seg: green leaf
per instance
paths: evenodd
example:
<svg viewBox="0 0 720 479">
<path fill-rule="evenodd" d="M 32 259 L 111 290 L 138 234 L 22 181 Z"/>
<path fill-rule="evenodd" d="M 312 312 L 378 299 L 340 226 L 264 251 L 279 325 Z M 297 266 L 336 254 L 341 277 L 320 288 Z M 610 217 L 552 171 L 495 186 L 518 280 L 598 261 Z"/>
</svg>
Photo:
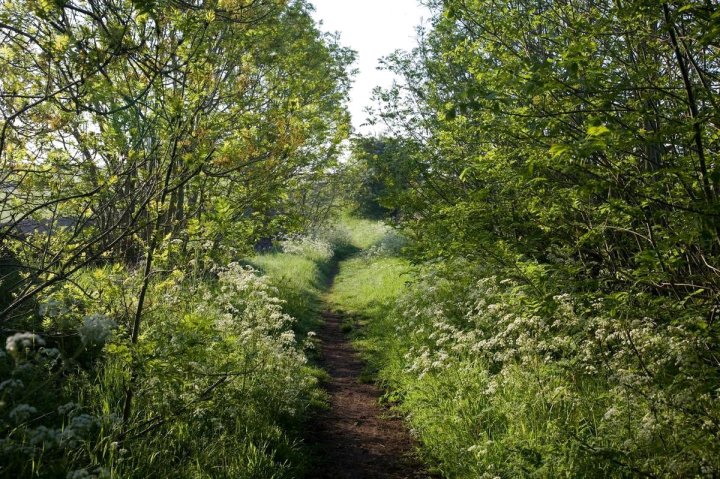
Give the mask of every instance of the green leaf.
<svg viewBox="0 0 720 479">
<path fill-rule="evenodd" d="M 571 149 L 568 145 L 556 144 L 552 145 L 549 151 L 552 157 L 559 157 L 571 151 Z"/>
<path fill-rule="evenodd" d="M 606 135 L 611 133 L 610 129 L 605 125 L 600 125 L 596 126 L 590 126 L 587 131 L 587 135 L 593 137 L 597 137 Z"/>
</svg>

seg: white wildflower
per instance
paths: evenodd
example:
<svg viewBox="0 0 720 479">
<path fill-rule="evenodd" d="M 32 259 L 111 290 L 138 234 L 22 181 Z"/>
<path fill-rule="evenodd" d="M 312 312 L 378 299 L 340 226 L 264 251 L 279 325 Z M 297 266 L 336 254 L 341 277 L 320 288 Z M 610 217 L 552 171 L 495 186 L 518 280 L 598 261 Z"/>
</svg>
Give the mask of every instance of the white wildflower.
<svg viewBox="0 0 720 479">
<path fill-rule="evenodd" d="M 303 256 L 317 260 L 328 260 L 333 256 L 334 252 L 333 245 L 328 242 L 318 239 L 306 236 L 283 241 L 281 244 L 283 252 L 290 254 Z"/>
<path fill-rule="evenodd" d="M 10 419 L 16 423 L 19 423 L 24 421 L 34 414 L 37 413 L 37 409 L 27 404 L 20 404 L 13 409 L 12 409 L 8 415 Z"/>
<path fill-rule="evenodd" d="M 62 301 L 52 298 L 51 298 L 39 305 L 39 312 L 40 316 L 44 317 L 53 318 L 58 317 L 67 312 L 67 309 Z"/>
<path fill-rule="evenodd" d="M 61 433 L 58 429 L 54 429 L 43 426 L 39 426 L 29 431 L 28 439 L 31 444 L 35 446 L 41 446 L 46 450 L 58 444 Z"/>
<path fill-rule="evenodd" d="M 28 332 L 16 333 L 6 339 L 6 344 L 5 348 L 8 353 L 14 356 L 31 350 L 37 346 L 44 346 L 45 342 L 39 335 Z"/>
<path fill-rule="evenodd" d="M 105 316 L 100 314 L 94 314 L 85 317 L 79 331 L 83 344 L 87 346 L 103 345 L 110 337 L 114 329 L 117 328 L 117 323 Z"/>
<path fill-rule="evenodd" d="M 69 402 L 65 404 L 58 407 L 57 410 L 60 415 L 65 415 L 77 409 L 78 405 L 77 404 L 72 402 Z"/>
<path fill-rule="evenodd" d="M 5 393 L 10 393 L 16 390 L 24 388 L 24 384 L 21 380 L 13 379 L 9 379 L 0 383 L 0 394 Z"/>
</svg>

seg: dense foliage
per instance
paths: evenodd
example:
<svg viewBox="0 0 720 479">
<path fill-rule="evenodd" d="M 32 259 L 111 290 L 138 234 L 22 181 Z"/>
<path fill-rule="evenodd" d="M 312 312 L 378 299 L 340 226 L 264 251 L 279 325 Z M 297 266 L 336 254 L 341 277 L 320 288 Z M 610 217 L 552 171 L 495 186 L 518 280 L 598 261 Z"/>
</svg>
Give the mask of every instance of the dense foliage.
<svg viewBox="0 0 720 479">
<path fill-rule="evenodd" d="M 399 212 L 399 224 L 412 242 L 413 259 L 425 264 L 419 281 L 398 304 L 394 321 L 387 324 L 381 372 L 394 386 L 429 453 L 448 477 L 713 477 L 720 474 L 719 344 L 720 278 L 720 174 L 717 109 L 720 66 L 717 5 L 711 2 L 629 2 L 448 0 L 428 2 L 435 13 L 416 50 L 387 58 L 387 66 L 405 79 L 379 95 L 377 119 L 389 125 L 389 138 L 374 141 L 396 146 L 368 162 L 368 154 L 355 155 L 373 174 L 385 178 L 385 188 L 377 188 L 380 203 Z"/>
<path fill-rule="evenodd" d="M 288 315 L 282 298 L 290 293 L 238 263 L 268 238 L 289 235 L 322 222 L 332 201 L 333 174 L 325 174 L 337 159 L 338 146 L 350 130 L 345 106 L 353 53 L 317 30 L 304 1 L 266 0 L 51 1 L 11 0 L 0 5 L 0 224 L 1 260 L 0 332 L 5 347 L 0 356 L 0 477 L 285 477 L 298 474 L 304 460 L 298 446 L 298 430 L 307 409 L 320 400 L 313 369 L 306 365 L 304 326 Z M 321 263 L 331 245 L 312 243 L 321 249 L 307 261 Z"/>
<path fill-rule="evenodd" d="M 720 8 L 712 1 L 478 0 L 426 0 L 434 15 L 414 51 L 392 54 L 384 64 L 403 79 L 387 91 L 378 90 L 375 121 L 388 127 L 383 138 L 354 138 L 348 165 L 337 160 L 350 128 L 345 108 L 353 53 L 316 29 L 305 0 L 5 0 L 0 8 L 0 338 L 0 477 L 299 477 L 307 460 L 299 440 L 306 413 L 324 402 L 316 369 L 308 364 L 320 296 L 337 255 L 358 254 L 343 263 L 329 302 L 354 314 L 345 329 L 354 331 L 374 373 L 391 388 L 386 398 L 405 412 L 430 464 L 446 477 L 720 477 L 720 65 Z M 394 222 L 402 234 L 366 220 L 343 218 L 350 230 L 321 228 L 342 195 L 352 200 L 357 214 Z"/>
</svg>

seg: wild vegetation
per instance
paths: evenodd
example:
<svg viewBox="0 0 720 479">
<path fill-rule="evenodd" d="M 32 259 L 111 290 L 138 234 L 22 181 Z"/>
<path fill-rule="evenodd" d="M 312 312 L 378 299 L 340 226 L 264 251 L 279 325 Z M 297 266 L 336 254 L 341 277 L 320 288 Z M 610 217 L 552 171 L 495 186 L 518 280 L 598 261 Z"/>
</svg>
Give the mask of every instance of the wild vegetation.
<svg viewBox="0 0 720 479">
<path fill-rule="evenodd" d="M 710 2 L 474 1 L 427 1 L 434 14 L 416 49 L 389 57 L 385 65 L 405 79 L 388 91 L 379 91 L 376 121 L 388 125 L 387 137 L 363 139 L 355 143 L 358 177 L 375 195 L 361 194 L 358 198 L 386 211 L 410 241 L 407 253 L 416 264 L 414 280 L 393 302 L 378 290 L 386 305 L 371 307 L 367 351 L 421 440 L 426 454 L 446 477 L 713 477 L 720 474 L 719 343 L 720 272 L 718 126 L 718 6 Z M 358 268 L 349 278 L 361 278 L 367 269 Z"/>
<path fill-rule="evenodd" d="M 353 53 L 317 30 L 303 1 L 83 1 L 41 2 L 7 1 L 0 6 L 0 110 L 2 285 L 0 313 L 4 349 L 0 357 L 0 476 L 5 477 L 296 477 L 308 461 L 300 447 L 301 425 L 310 409 L 322 403 L 316 370 L 306 363 L 308 303 L 297 303 L 320 278 L 319 268 L 332 246 L 313 242 L 296 260 L 305 275 L 286 285 L 273 269 L 264 277 L 251 265 L 255 247 L 270 238 L 289 237 L 319 225 L 332 203 L 334 175 L 326 171 L 337 159 L 338 145 L 350 130 L 345 106 Z"/>
<path fill-rule="evenodd" d="M 720 186 L 718 92 L 720 85 L 720 8 L 710 1 L 654 2 L 425 0 L 432 14 L 413 51 L 397 52 L 383 61 L 400 79 L 390 90 L 377 90 L 372 122 L 385 127 L 383 135 L 351 138 L 348 159 L 341 160 L 344 141 L 352 134 L 346 103 L 354 54 L 316 27 L 305 0 L 62 0 L 7 0 L 0 5 L 0 347 L 0 477 L 124 478 L 129 477 L 314 477 L 306 440 L 309 421 L 327 403 L 315 352 L 321 308 L 338 310 L 368 366 L 367 377 L 387 388 L 383 401 L 405 415 L 428 467 L 446 478 L 583 477 L 720 477 Z"/>
</svg>

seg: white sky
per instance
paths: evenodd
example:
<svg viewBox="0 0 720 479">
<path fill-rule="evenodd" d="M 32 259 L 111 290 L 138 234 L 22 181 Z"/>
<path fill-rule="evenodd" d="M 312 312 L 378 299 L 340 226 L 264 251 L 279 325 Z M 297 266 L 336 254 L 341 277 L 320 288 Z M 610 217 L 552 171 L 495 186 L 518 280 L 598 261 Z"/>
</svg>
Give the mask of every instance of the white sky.
<svg viewBox="0 0 720 479">
<path fill-rule="evenodd" d="M 418 4 L 418 0 L 310 0 L 316 9 L 314 16 L 317 21 L 322 21 L 321 30 L 340 33 L 340 43 L 355 50 L 358 57 L 354 65 L 359 71 L 355 78 L 349 106 L 355 128 L 358 133 L 371 133 L 374 129 L 360 126 L 367 120 L 363 109 L 371 104 L 372 89 L 377 86 L 390 86 L 393 76 L 388 72 L 377 70 L 378 60 L 398 49 L 408 50 L 414 47 L 416 43 L 415 27 L 421 23 L 421 19 L 427 19 L 429 14 L 426 8 Z"/>
</svg>

